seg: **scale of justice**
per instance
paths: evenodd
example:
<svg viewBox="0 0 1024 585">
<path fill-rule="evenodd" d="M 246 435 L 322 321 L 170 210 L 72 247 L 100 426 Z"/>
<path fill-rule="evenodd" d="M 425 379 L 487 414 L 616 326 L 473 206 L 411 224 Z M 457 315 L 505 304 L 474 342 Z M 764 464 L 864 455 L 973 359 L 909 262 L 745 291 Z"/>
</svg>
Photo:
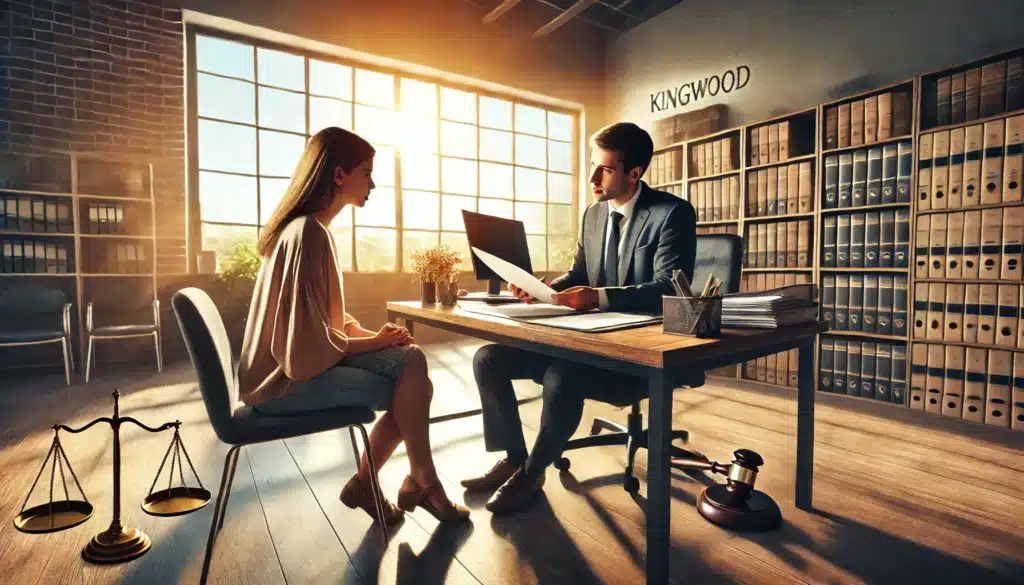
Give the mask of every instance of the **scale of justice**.
<svg viewBox="0 0 1024 585">
<path fill-rule="evenodd" d="M 108 423 L 113 430 L 113 517 L 109 527 L 92 538 L 81 552 L 87 562 L 105 564 L 129 561 L 145 554 L 152 546 L 151 538 L 138 528 L 122 525 L 120 516 L 121 508 L 121 479 L 120 426 L 125 423 L 132 423 L 149 432 L 155 433 L 174 428 L 174 434 L 147 495 L 141 503 L 142 510 L 153 516 L 177 516 L 187 514 L 203 508 L 211 499 L 211 493 L 204 488 L 185 449 L 180 436 L 181 421 L 168 422 L 154 429 L 131 417 L 122 417 L 119 413 L 119 393 L 116 389 L 113 393 L 114 405 L 113 417 L 101 417 L 76 430 L 63 424 L 54 425 L 54 438 L 48 453 L 14 523 L 18 530 L 28 533 L 48 533 L 68 529 L 83 523 L 92 516 L 94 508 L 85 495 L 60 442 L 60 430 L 76 434 L 84 431 L 99 423 Z M 51 458 L 49 502 L 25 509 Z M 153 492 L 167 461 L 169 455 L 171 459 L 167 488 Z M 70 499 L 65 468 L 82 496 L 81 500 Z M 189 466 L 198 487 L 190 487 L 185 483 L 182 456 Z M 54 490 L 58 472 L 64 493 L 64 500 L 54 500 Z M 178 468 L 180 486 L 173 486 L 175 463 Z"/>
</svg>

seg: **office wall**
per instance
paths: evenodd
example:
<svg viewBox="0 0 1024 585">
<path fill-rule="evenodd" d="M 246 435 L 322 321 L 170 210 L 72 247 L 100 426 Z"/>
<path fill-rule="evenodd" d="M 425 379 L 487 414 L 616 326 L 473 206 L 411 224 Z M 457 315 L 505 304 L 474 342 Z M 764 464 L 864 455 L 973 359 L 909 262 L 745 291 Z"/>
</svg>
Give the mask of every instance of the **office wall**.
<svg viewBox="0 0 1024 585">
<path fill-rule="evenodd" d="M 839 0 L 824 2 L 817 0 L 733 0 L 729 2 L 694 1 L 682 3 L 613 41 L 608 50 L 608 113 L 610 118 L 627 118 L 648 126 L 656 119 L 718 103 L 729 105 L 732 125 L 745 124 L 915 76 L 922 73 L 1024 45 L 1024 3 L 1017 0 Z M 651 113 L 650 94 L 742 66 L 750 67 L 750 80 L 743 88 L 693 101 L 687 105 Z"/>
</svg>

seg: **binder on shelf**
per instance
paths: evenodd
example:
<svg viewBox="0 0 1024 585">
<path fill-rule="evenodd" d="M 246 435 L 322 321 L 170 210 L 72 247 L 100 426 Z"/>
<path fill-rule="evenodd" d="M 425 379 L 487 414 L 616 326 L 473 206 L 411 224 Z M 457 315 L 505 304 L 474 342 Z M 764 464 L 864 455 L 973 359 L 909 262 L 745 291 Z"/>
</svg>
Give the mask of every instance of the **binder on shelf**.
<svg viewBox="0 0 1024 585">
<path fill-rule="evenodd" d="M 865 213 L 864 257 L 864 266 L 868 268 L 876 268 L 880 266 L 880 260 L 879 256 L 880 246 L 880 215 L 878 211 Z"/>
<path fill-rule="evenodd" d="M 1013 385 L 1011 393 L 1012 404 L 1011 409 L 1011 428 L 1015 430 L 1024 430 L 1024 358 L 1021 353 L 1014 354 L 1013 367 Z"/>
<path fill-rule="evenodd" d="M 884 210 L 879 213 L 880 236 L 879 239 L 879 267 L 891 268 L 895 266 L 894 250 L 895 242 L 895 212 L 892 210 Z"/>
<path fill-rule="evenodd" d="M 983 160 L 982 165 L 982 186 L 980 198 L 980 204 L 994 204 L 1002 201 L 1002 186 L 1004 137 L 1004 124 L 1002 120 L 994 120 L 984 124 Z"/>
<path fill-rule="evenodd" d="M 1010 410 L 1012 367 L 1012 352 L 1003 350 L 990 350 L 988 366 L 988 384 L 986 388 L 984 423 L 988 425 L 1010 428 Z"/>
<path fill-rule="evenodd" d="M 936 84 L 936 126 L 942 126 L 947 125 L 951 123 L 951 76 L 944 76 L 937 79 Z"/>
<path fill-rule="evenodd" d="M 849 299 L 847 323 L 848 330 L 853 331 L 863 331 L 862 320 L 864 305 L 863 275 L 859 274 L 851 274 L 849 281 Z"/>
<path fill-rule="evenodd" d="M 892 92 L 883 92 L 878 95 L 878 126 L 877 137 L 879 141 L 888 139 L 892 137 Z"/>
<path fill-rule="evenodd" d="M 997 285 L 986 285 L 979 285 L 979 309 L 977 335 L 977 344 L 994 345 L 995 341 L 995 336 L 996 316 L 998 297 L 998 289 Z"/>
<path fill-rule="evenodd" d="M 945 278 L 950 279 L 958 279 L 962 277 L 963 244 L 964 232 L 964 212 L 955 212 L 947 215 L 947 246 L 946 255 Z"/>
<path fill-rule="evenodd" d="M 928 346 L 927 363 L 927 371 L 925 399 L 925 411 L 933 413 L 941 413 L 941 406 L 944 370 L 944 345 L 932 344 Z"/>
<path fill-rule="evenodd" d="M 981 248 L 979 278 L 984 279 L 999 279 L 1000 273 L 1000 257 L 1002 245 L 1002 209 L 996 208 L 981 210 Z"/>
<path fill-rule="evenodd" d="M 1010 112 L 1015 111 L 1024 107 L 1024 56 L 1019 55 L 1007 59 L 1006 80 L 1006 90 L 1005 111 Z"/>
<path fill-rule="evenodd" d="M 850 122 L 851 126 L 850 133 L 850 146 L 856 146 L 864 144 L 864 101 L 861 99 L 850 101 Z"/>
<path fill-rule="evenodd" d="M 868 151 L 864 149 L 859 149 L 853 153 L 853 168 L 850 205 L 853 207 L 863 207 L 866 203 L 867 176 L 868 166 Z"/>
<path fill-rule="evenodd" d="M 851 227 L 852 218 L 850 214 L 842 214 L 837 216 L 837 242 L 836 251 L 837 267 L 846 268 L 850 267 L 850 249 Z"/>
<path fill-rule="evenodd" d="M 851 214 L 850 247 L 850 267 L 864 267 L 865 239 L 865 223 L 866 221 L 864 212 Z"/>
<path fill-rule="evenodd" d="M 822 267 L 838 267 L 836 256 L 837 252 L 837 215 L 829 215 L 823 217 L 823 250 Z"/>
<path fill-rule="evenodd" d="M 866 274 L 863 277 L 863 302 L 862 331 L 869 333 L 877 333 L 878 303 L 878 275 Z"/>
<path fill-rule="evenodd" d="M 959 72 L 951 76 L 950 89 L 950 97 L 951 110 L 950 123 L 955 124 L 964 122 L 966 118 L 965 72 Z"/>
<path fill-rule="evenodd" d="M 879 294 L 877 324 L 877 331 L 879 334 L 890 335 L 893 333 L 892 325 L 893 309 L 893 299 L 894 279 L 892 275 L 879 275 Z"/>
<path fill-rule="evenodd" d="M 860 379 L 859 395 L 868 398 L 875 398 L 876 360 L 876 347 L 874 342 L 863 342 L 861 345 L 861 367 L 859 375 Z"/>
<path fill-rule="evenodd" d="M 891 344 L 886 342 L 880 342 L 876 344 L 875 356 L 876 370 L 875 368 L 874 395 L 875 399 L 887 402 L 891 400 L 889 386 L 891 378 Z"/>
<path fill-rule="evenodd" d="M 910 400 L 909 405 L 911 409 L 924 411 L 925 407 L 925 399 L 927 380 L 927 345 L 920 343 L 913 343 L 911 351 L 911 370 L 909 396 Z"/>
<path fill-rule="evenodd" d="M 980 311 L 980 285 L 976 284 L 965 285 L 964 303 L 963 340 L 966 343 L 978 343 L 978 334 Z"/>
<path fill-rule="evenodd" d="M 949 151 L 949 144 L 950 136 L 948 131 L 940 131 L 932 134 L 933 147 L 931 169 L 931 200 L 929 204 L 929 209 L 947 209 L 946 189 L 948 177 Z"/>
<path fill-rule="evenodd" d="M 770 216 L 778 215 L 782 213 L 778 207 L 778 167 L 772 167 L 767 169 L 765 175 L 767 183 L 766 189 L 767 193 L 766 214 Z"/>
<path fill-rule="evenodd" d="M 981 67 L 977 67 L 969 69 L 965 73 L 965 121 L 970 121 L 978 119 L 980 110 L 981 80 Z"/>
<path fill-rule="evenodd" d="M 933 215 L 919 215 L 917 219 L 915 247 L 915 277 L 918 279 L 924 279 L 928 278 L 930 258 L 931 220 Z"/>
<path fill-rule="evenodd" d="M 945 290 L 945 286 L 941 283 L 931 283 L 927 285 L 928 287 L 928 308 L 926 325 L 927 329 L 925 336 L 927 340 L 942 340 L 944 332 Z"/>
<path fill-rule="evenodd" d="M 962 278 L 967 279 L 979 279 L 980 270 L 982 233 L 982 211 L 978 210 L 964 212 L 963 260 L 962 265 Z"/>
<path fill-rule="evenodd" d="M 890 396 L 891 402 L 899 404 L 904 404 L 906 399 L 907 375 L 907 360 L 906 345 L 897 343 L 892 344 L 891 365 L 891 369 L 892 375 L 890 385 Z"/>
<path fill-rule="evenodd" d="M 847 387 L 846 378 L 848 363 L 848 355 L 847 351 L 848 345 L 847 341 L 842 339 L 834 339 L 833 388 L 834 392 L 844 394 Z"/>
<path fill-rule="evenodd" d="M 980 423 L 984 422 L 986 388 L 987 376 L 986 364 L 987 350 L 974 347 L 966 347 L 966 359 L 967 371 L 962 406 L 962 418 L 969 421 Z"/>
<path fill-rule="evenodd" d="M 798 267 L 811 267 L 811 260 L 809 254 L 813 244 L 811 233 L 811 220 L 808 219 L 804 220 L 798 220 L 797 225 L 798 251 L 797 256 Z"/>
<path fill-rule="evenodd" d="M 800 250 L 799 227 L 798 222 L 785 222 L 786 230 L 786 252 L 787 256 L 785 265 L 788 267 L 799 267 Z"/>
<path fill-rule="evenodd" d="M 930 320 L 928 312 L 928 283 L 916 283 L 914 289 L 913 320 L 914 318 L 913 333 L 913 339 L 926 339 Z"/>
<path fill-rule="evenodd" d="M 928 268 L 927 277 L 933 279 L 940 279 L 944 277 L 945 273 L 946 259 L 947 214 L 932 214 L 930 221 L 928 257 Z"/>
<path fill-rule="evenodd" d="M 1022 201 L 1021 179 L 1024 174 L 1024 114 L 1007 118 L 1005 134 L 1006 149 L 1004 157 L 1004 166 L 1002 182 L 1003 188 L 1003 201 Z M 1021 93 L 1024 93 L 1024 88 L 1021 88 Z M 1023 85 L 1024 80 L 1020 80 Z"/>
<path fill-rule="evenodd" d="M 850 294 L 849 290 L 850 282 L 850 277 L 846 274 L 838 274 L 836 277 L 836 302 L 835 306 L 833 328 L 841 331 L 848 330 L 848 319 Z"/>
<path fill-rule="evenodd" d="M 893 305 L 892 328 L 893 334 L 899 336 L 906 336 L 908 327 L 907 318 L 908 277 L 905 275 L 895 275 L 893 287 Z"/>
<path fill-rule="evenodd" d="M 1022 246 L 1024 242 L 1021 237 L 1024 230 L 1024 207 L 1008 207 L 1003 210 L 1002 223 L 1002 253 L 999 278 L 1006 280 L 1021 280 Z"/>
<path fill-rule="evenodd" d="M 829 329 L 834 329 L 834 320 L 836 300 L 836 277 L 833 275 L 826 275 L 822 277 L 822 290 L 821 311 L 822 319 L 827 325 Z"/>
<path fill-rule="evenodd" d="M 883 149 L 879 147 L 874 147 L 867 150 L 867 183 L 865 205 L 877 205 L 882 203 L 882 183 Z"/>
<path fill-rule="evenodd" d="M 798 208 L 800 213 L 810 213 L 813 209 L 813 177 L 812 164 L 809 160 L 798 163 Z"/>
<path fill-rule="evenodd" d="M 949 158 L 948 189 L 948 209 L 958 209 L 963 206 L 963 174 L 965 139 L 965 131 L 963 127 L 950 130 L 949 146 L 950 154 Z"/>
<path fill-rule="evenodd" d="M 853 162 L 853 153 L 846 152 L 839 155 L 838 194 L 838 208 L 852 207 L 852 201 Z"/>
<path fill-rule="evenodd" d="M 824 162 L 824 191 L 823 208 L 826 209 L 838 208 L 839 155 L 826 155 Z M 894 182 L 896 177 L 893 177 Z"/>
<path fill-rule="evenodd" d="M 945 346 L 945 370 L 942 390 L 940 411 L 941 415 L 962 418 L 962 402 L 964 389 L 965 369 L 965 348 L 957 346 Z"/>
<path fill-rule="evenodd" d="M 962 203 L 964 207 L 979 205 L 981 198 L 981 191 L 982 163 L 984 139 L 984 128 L 980 123 L 965 127 L 965 154 L 963 174 L 963 194 Z"/>
<path fill-rule="evenodd" d="M 964 306 L 965 300 L 965 286 L 962 284 L 946 284 L 946 302 L 944 316 L 944 331 L 942 339 L 945 341 L 956 342 L 963 342 L 963 336 Z"/>
<path fill-rule="evenodd" d="M 922 134 L 918 140 L 918 175 L 917 179 L 918 207 L 918 211 L 925 211 L 931 209 L 931 175 L 933 148 L 933 134 Z"/>
<path fill-rule="evenodd" d="M 850 118 L 851 114 L 850 102 L 838 104 L 838 147 L 842 148 L 851 146 L 851 122 Z"/>
<path fill-rule="evenodd" d="M 864 98 L 864 142 L 867 144 L 875 143 L 878 139 L 878 95 L 872 95 Z"/>
<path fill-rule="evenodd" d="M 1005 104 L 1004 99 L 1006 67 L 1006 61 L 1000 61 L 984 64 L 981 68 L 981 91 L 979 117 L 984 118 L 1000 114 L 1004 111 Z"/>
<path fill-rule="evenodd" d="M 998 285 L 997 300 L 998 305 L 995 330 L 995 344 L 1001 346 L 1012 348 L 1016 346 L 1019 311 L 1020 289 L 1019 285 Z"/>
<path fill-rule="evenodd" d="M 838 147 L 838 106 L 830 106 L 825 109 L 824 115 L 826 120 L 824 126 L 825 132 L 825 138 L 824 149 L 833 149 Z"/>
</svg>

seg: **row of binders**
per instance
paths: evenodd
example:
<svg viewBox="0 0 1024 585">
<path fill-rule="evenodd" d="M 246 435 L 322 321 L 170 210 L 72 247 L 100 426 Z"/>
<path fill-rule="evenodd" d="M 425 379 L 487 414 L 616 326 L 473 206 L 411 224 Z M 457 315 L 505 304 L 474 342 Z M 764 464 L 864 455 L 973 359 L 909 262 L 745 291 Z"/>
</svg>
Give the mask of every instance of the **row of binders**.
<svg viewBox="0 0 1024 585">
<path fill-rule="evenodd" d="M 917 220 L 915 250 L 915 277 L 921 279 L 968 279 L 1021 280 L 1022 246 L 1024 242 L 1024 207 L 1007 207 L 942 214 L 928 214 L 919 216 Z"/>
<path fill-rule="evenodd" d="M 733 135 L 692 145 L 690 151 L 690 177 L 706 176 L 738 170 L 738 163 L 736 153 L 738 145 Z"/>
<path fill-rule="evenodd" d="M 670 185 L 659 187 L 659 190 L 669 193 L 679 198 L 683 198 L 684 189 L 682 184 L 677 184 L 675 185 Z"/>
<path fill-rule="evenodd" d="M 706 226 L 699 226 L 698 224 L 696 231 L 697 235 L 728 234 L 736 235 L 738 232 L 738 227 L 735 223 L 730 225 Z"/>
<path fill-rule="evenodd" d="M 933 344 L 914 343 L 911 356 L 910 397 L 910 408 L 1005 428 L 1024 430 L 1024 354 L 1001 350 Z"/>
<path fill-rule="evenodd" d="M 123 205 L 117 204 L 87 204 L 88 229 L 87 234 L 123 234 L 127 233 L 125 221 L 125 209 Z"/>
<path fill-rule="evenodd" d="M 740 191 L 740 177 L 735 175 L 726 177 L 690 182 L 688 186 L 689 200 L 695 209 L 698 222 L 739 219 Z"/>
<path fill-rule="evenodd" d="M 152 268 L 147 250 L 152 244 L 144 243 L 113 243 L 108 241 L 102 246 L 97 246 L 83 252 L 83 262 L 90 272 L 109 274 L 134 274 L 151 272 Z"/>
<path fill-rule="evenodd" d="M 840 274 L 822 276 L 821 315 L 831 330 L 861 332 L 888 335 L 905 336 L 907 332 L 908 288 L 908 277 L 904 275 Z"/>
<path fill-rule="evenodd" d="M 970 121 L 1024 108 L 1024 57 L 1017 56 L 990 63 L 936 79 L 934 108 L 935 114 L 935 125 L 939 126 Z"/>
<path fill-rule="evenodd" d="M 809 254 L 811 247 L 811 232 L 812 220 L 765 222 L 746 225 L 747 233 L 745 239 L 745 268 L 794 268 L 811 267 L 811 258 Z"/>
<path fill-rule="evenodd" d="M 813 163 L 809 161 L 750 171 L 747 175 L 747 217 L 772 216 L 811 212 L 813 208 Z"/>
<path fill-rule="evenodd" d="M 44 198 L 32 197 L 11 193 L 0 192 L 0 230 L 45 233 L 73 233 L 71 208 L 70 203 L 60 202 Z"/>
<path fill-rule="evenodd" d="M 822 268 L 896 268 L 909 267 L 910 237 L 910 209 L 897 209 L 824 216 L 823 222 Z"/>
<path fill-rule="evenodd" d="M 756 166 L 786 161 L 793 157 L 813 152 L 814 118 L 810 116 L 795 116 L 789 119 L 762 125 L 750 129 L 748 137 L 749 150 L 748 165 Z"/>
<path fill-rule="evenodd" d="M 899 404 L 904 403 L 907 385 L 907 362 L 906 345 L 902 343 L 870 342 L 823 337 L 820 344 L 818 386 L 819 391 L 850 395 Z"/>
<path fill-rule="evenodd" d="M 910 140 L 897 143 L 824 156 L 824 178 L 823 209 L 830 209 L 910 202 L 910 195 L 913 160 L 912 146 Z"/>
<path fill-rule="evenodd" d="M 914 339 L 995 345 L 1024 350 L 1024 331 L 1020 319 L 1024 314 L 1024 286 L 1014 285 L 915 283 L 913 333 Z"/>
<path fill-rule="evenodd" d="M 671 182 L 681 181 L 683 177 L 682 158 L 682 148 L 674 148 L 672 150 L 653 154 L 650 165 L 649 164 L 648 179 L 650 183 L 658 185 Z"/>
<path fill-rule="evenodd" d="M 918 210 L 952 209 L 1022 200 L 1021 181 L 1024 165 L 1024 114 L 1006 119 L 920 135 L 918 151 Z"/>
<path fill-rule="evenodd" d="M 841 148 L 869 144 L 911 134 L 912 118 L 911 92 L 906 89 L 875 94 L 862 98 L 830 106 L 824 109 L 825 126 L 825 149 Z"/>
<path fill-rule="evenodd" d="M 57 241 L 14 238 L 4 238 L 0 242 L 0 273 L 11 274 L 38 274 L 42 273 L 61 274 L 74 272 L 68 261 L 72 251 L 69 244 Z"/>
</svg>

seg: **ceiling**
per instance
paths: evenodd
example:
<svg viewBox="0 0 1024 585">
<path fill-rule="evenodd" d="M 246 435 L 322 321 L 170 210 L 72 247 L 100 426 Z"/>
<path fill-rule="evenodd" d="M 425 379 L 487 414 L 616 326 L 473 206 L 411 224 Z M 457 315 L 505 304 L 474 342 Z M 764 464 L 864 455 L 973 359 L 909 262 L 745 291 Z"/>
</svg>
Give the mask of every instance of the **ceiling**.
<svg viewBox="0 0 1024 585">
<path fill-rule="evenodd" d="M 616 36 L 654 17 L 683 0 L 468 0 L 485 10 L 484 22 L 500 24 L 503 19 L 521 22 L 526 18 L 535 23 L 539 14 L 543 17 L 533 34 L 538 37 L 553 34 L 560 27 L 570 22 L 584 24 L 611 37 Z"/>
</svg>

